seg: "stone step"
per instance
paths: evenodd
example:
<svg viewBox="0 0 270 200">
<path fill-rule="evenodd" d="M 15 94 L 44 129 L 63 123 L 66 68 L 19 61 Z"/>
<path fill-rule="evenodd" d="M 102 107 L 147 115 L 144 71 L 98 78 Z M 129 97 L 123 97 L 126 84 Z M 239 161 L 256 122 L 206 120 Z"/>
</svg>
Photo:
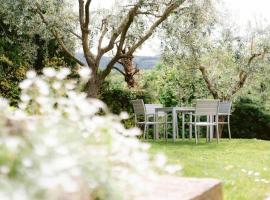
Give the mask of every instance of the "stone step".
<svg viewBox="0 0 270 200">
<path fill-rule="evenodd" d="M 143 193 L 145 194 L 138 197 L 134 199 L 138 200 L 223 200 L 222 189 L 222 183 L 218 180 L 212 179 L 190 178 L 179 177 L 167 176 L 161 176 L 156 180 L 150 180 L 146 181 L 145 186 L 147 192 Z"/>
</svg>

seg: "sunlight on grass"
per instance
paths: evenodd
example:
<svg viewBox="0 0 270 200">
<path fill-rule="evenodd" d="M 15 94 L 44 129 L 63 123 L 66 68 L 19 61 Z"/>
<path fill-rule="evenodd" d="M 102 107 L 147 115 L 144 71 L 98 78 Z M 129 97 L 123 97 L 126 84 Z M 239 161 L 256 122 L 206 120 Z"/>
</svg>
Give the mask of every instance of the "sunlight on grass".
<svg viewBox="0 0 270 200">
<path fill-rule="evenodd" d="M 231 200 L 253 200 L 264 199 L 270 192 L 270 141 L 252 140 L 233 140 L 229 141 L 224 139 L 217 145 L 215 141 L 207 145 L 204 140 L 201 140 L 200 144 L 195 145 L 193 140 L 191 141 L 177 141 L 176 143 L 159 141 L 157 142 L 149 142 L 152 144 L 151 153 L 163 152 L 167 155 L 170 163 L 179 164 L 183 166 L 182 176 L 218 178 L 223 182 L 224 199 Z"/>
</svg>

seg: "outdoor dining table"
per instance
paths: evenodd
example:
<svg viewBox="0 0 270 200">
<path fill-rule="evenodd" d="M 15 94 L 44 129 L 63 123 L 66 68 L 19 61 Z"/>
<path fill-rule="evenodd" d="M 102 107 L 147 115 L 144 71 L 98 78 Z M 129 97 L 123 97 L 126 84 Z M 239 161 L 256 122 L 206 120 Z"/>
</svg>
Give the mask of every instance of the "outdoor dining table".
<svg viewBox="0 0 270 200">
<path fill-rule="evenodd" d="M 177 113 L 182 113 L 182 139 L 184 139 L 185 129 L 184 130 L 185 118 L 185 114 L 189 114 L 190 116 L 190 121 L 191 123 L 192 121 L 192 113 L 195 112 L 195 108 L 193 107 L 164 107 L 162 108 L 155 108 L 155 119 L 158 119 L 158 114 L 159 112 L 172 113 L 172 118 L 173 136 L 173 141 L 175 142 L 176 140 L 178 128 L 177 124 Z M 155 124 L 155 139 L 157 139 L 159 138 L 158 131 L 158 124 Z M 190 139 L 192 136 L 192 124 L 190 123 L 189 129 L 190 133 Z"/>
</svg>

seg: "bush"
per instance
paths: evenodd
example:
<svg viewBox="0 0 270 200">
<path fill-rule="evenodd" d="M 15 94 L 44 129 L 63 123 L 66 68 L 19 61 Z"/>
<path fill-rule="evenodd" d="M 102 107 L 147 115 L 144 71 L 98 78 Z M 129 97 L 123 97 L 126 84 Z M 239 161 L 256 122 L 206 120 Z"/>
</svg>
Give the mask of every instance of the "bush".
<svg viewBox="0 0 270 200">
<path fill-rule="evenodd" d="M 66 79 L 71 70 L 62 67 L 58 72 L 53 68 L 45 68 L 42 76 L 37 76 L 34 71 L 26 72 L 27 79 L 20 83 L 21 92 L 19 108 L 10 109 L 6 100 L 0 98 L 0 156 L 0 199 L 38 199 L 42 200 L 71 199 L 109 199 L 113 200 L 132 199 L 136 196 L 142 196 L 144 181 L 156 176 L 155 169 L 170 171 L 175 170 L 179 168 L 167 165 L 164 156 L 159 155 L 155 161 L 148 154 L 148 145 L 140 142 L 136 137 L 140 132 L 136 129 L 125 129 L 120 122 L 121 118 L 106 111 L 106 106 L 100 101 L 96 99 L 87 99 L 86 94 L 80 92 L 88 73 L 79 73 L 83 79 L 77 81 Z M 99 115 L 100 110 L 104 111 L 104 115 Z"/>
<path fill-rule="evenodd" d="M 231 127 L 232 137 L 237 138 L 254 138 L 261 139 L 270 140 L 270 116 L 267 112 L 266 114 L 265 108 L 258 103 L 249 99 L 247 99 L 241 98 L 241 99 L 237 101 L 234 105 L 234 110 L 232 114 L 231 121 Z M 227 133 L 227 129 L 225 128 L 226 133 Z"/>
</svg>

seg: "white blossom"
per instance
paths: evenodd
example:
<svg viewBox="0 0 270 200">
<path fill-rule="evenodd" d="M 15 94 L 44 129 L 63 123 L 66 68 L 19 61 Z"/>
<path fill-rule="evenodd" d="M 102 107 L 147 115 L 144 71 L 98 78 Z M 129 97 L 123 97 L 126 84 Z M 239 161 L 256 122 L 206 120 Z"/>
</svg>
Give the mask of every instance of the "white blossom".
<svg viewBox="0 0 270 200">
<path fill-rule="evenodd" d="M 66 68 L 61 68 L 59 72 L 58 72 L 56 76 L 59 80 L 63 80 L 64 79 L 71 73 L 69 68 L 64 67 Z"/>
<path fill-rule="evenodd" d="M 125 120 L 129 118 L 129 116 L 127 112 L 121 112 L 120 114 L 120 118 L 123 120 Z"/>
<path fill-rule="evenodd" d="M 23 81 L 19 84 L 19 87 L 22 89 L 27 89 L 32 85 L 33 81 L 29 79 L 27 79 Z"/>
<path fill-rule="evenodd" d="M 56 70 L 54 68 L 48 67 L 49 68 L 44 68 L 42 71 L 44 75 L 48 77 L 52 77 L 56 76 Z"/>
<path fill-rule="evenodd" d="M 7 186 L 0 188 L 0 195 L 4 196 L 6 192 L 12 194 L 16 191 L 28 200 L 36 199 L 36 194 L 44 194 L 44 198 L 57 199 L 62 195 L 86 193 L 90 195 L 86 198 L 92 198 L 90 194 L 100 188 L 107 194 L 118 194 L 109 198 L 114 200 L 123 199 L 129 199 L 143 191 L 143 180 L 154 178 L 156 174 L 154 170 L 158 168 L 163 169 L 171 173 L 177 171 L 179 167 L 166 165 L 166 157 L 159 153 L 154 161 L 148 154 L 149 144 L 141 143 L 137 138 L 141 133 L 138 128 L 126 129 L 121 123 L 121 119 L 126 119 L 129 115 L 124 112 L 117 116 L 110 114 L 106 106 L 102 101 L 95 99 L 88 99 L 86 94 L 76 90 L 76 82 L 63 77 L 69 74 L 68 70 L 57 71 L 52 68 L 48 68 L 43 71 L 46 76 L 30 76 L 22 84 L 22 94 L 21 98 L 23 101 L 16 110 L 10 113 L 8 103 L 0 98 L 0 121 L 16 119 L 16 126 L 11 134 L 5 124 L 0 123 L 0 147 L 6 148 L 7 154 L 16 155 L 19 164 L 11 169 L 17 173 L 10 179 L 7 175 L 10 171 L 9 165 L 11 161 L 7 160 L 0 168 L 0 172 L 3 176 Z M 11 185 L 16 181 L 16 187 L 7 187 Z M 98 114 L 100 110 L 104 111 L 105 115 Z M 83 71 L 84 75 L 89 74 Z"/>
<path fill-rule="evenodd" d="M 0 173 L 5 175 L 9 173 L 10 172 L 10 168 L 8 166 L 4 165 L 2 166 L 0 166 Z"/>
<path fill-rule="evenodd" d="M 36 72 L 32 70 L 31 70 L 26 73 L 26 77 L 29 79 L 32 79 L 36 77 Z"/>
<path fill-rule="evenodd" d="M 82 80 L 89 80 L 89 77 L 91 73 L 91 71 L 89 67 L 83 67 L 81 68 L 80 68 L 78 72 Z"/>
</svg>

